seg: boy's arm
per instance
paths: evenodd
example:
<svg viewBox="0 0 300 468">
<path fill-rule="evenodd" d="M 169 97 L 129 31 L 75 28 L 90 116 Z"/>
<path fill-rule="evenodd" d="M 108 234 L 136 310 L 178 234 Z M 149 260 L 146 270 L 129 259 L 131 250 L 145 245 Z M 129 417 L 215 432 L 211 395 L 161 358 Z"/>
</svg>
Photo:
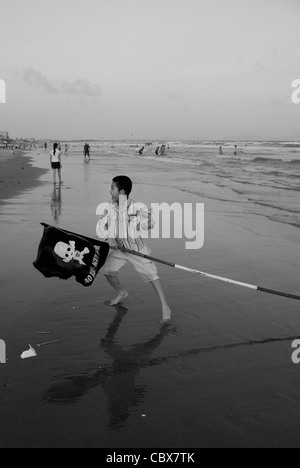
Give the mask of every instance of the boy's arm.
<svg viewBox="0 0 300 468">
<path fill-rule="evenodd" d="M 148 231 L 154 228 L 155 224 L 155 220 L 154 215 L 152 209 L 148 210 L 147 207 L 143 207 L 139 210 L 140 226 L 140 230 L 144 231 Z"/>
<path fill-rule="evenodd" d="M 129 213 L 128 211 L 130 225 L 133 227 L 134 226 L 137 231 L 148 231 L 154 228 L 155 224 L 155 219 L 152 210 L 149 210 L 145 204 L 137 202 L 135 202 L 130 206 Z"/>
<path fill-rule="evenodd" d="M 109 210 L 110 208 L 108 204 L 107 204 L 106 208 L 104 205 L 99 205 L 97 212 L 100 216 L 99 220 L 97 224 L 96 229 L 97 237 L 104 241 L 108 242 L 111 248 L 115 248 L 118 244 L 117 245 L 116 239 L 112 238 L 109 234 L 109 227 L 111 222 L 111 218 L 109 214 Z M 102 207 L 100 211 L 100 206 Z"/>
<path fill-rule="evenodd" d="M 108 226 L 108 222 L 107 217 L 104 213 L 100 218 L 97 224 L 96 229 L 97 237 L 104 241 L 107 241 L 109 237 Z"/>
</svg>

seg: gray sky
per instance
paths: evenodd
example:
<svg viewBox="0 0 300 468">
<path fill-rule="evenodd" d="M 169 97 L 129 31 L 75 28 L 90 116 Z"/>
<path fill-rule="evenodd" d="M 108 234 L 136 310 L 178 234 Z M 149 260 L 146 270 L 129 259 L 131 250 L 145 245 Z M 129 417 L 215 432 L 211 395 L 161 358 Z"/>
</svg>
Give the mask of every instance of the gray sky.
<svg viewBox="0 0 300 468">
<path fill-rule="evenodd" d="M 300 139 L 300 105 L 292 104 L 292 80 L 300 78 L 299 61 L 299 30 L 300 0 L 1 0 L 1 26 L 0 35 L 1 51 L 0 78 L 5 80 L 7 88 L 7 104 L 0 104 L 0 130 L 8 130 L 13 137 L 25 137 L 71 139 L 91 138 L 100 139 L 162 139 Z"/>
</svg>

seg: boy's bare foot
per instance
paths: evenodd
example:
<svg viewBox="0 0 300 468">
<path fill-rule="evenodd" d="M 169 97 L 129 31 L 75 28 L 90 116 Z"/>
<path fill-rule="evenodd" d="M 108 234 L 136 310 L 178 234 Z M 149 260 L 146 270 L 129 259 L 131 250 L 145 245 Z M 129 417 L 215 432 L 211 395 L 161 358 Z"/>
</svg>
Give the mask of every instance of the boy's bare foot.
<svg viewBox="0 0 300 468">
<path fill-rule="evenodd" d="M 171 315 L 172 313 L 169 307 L 170 306 L 164 306 L 163 309 L 163 317 L 161 323 L 162 324 L 166 324 L 170 323 L 171 319 Z"/>
<path fill-rule="evenodd" d="M 114 306 L 120 303 L 127 298 L 129 294 L 128 293 L 127 291 L 121 291 L 116 298 L 109 303 L 110 306 Z"/>
</svg>

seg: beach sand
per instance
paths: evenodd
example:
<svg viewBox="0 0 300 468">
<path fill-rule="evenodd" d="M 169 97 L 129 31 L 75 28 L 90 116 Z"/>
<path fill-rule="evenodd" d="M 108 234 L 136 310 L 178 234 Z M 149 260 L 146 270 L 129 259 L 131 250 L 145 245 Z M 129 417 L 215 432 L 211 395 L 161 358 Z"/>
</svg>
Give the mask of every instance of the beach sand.
<svg viewBox="0 0 300 468">
<path fill-rule="evenodd" d="M 171 326 L 160 328 L 161 310 L 151 286 L 143 284 L 131 267 L 125 267 L 120 276 L 130 295 L 123 307 L 111 308 L 104 304 L 115 295 L 100 273 L 91 289 L 84 289 L 73 280 L 44 279 L 32 266 L 42 234 L 41 221 L 90 236 L 95 236 L 97 204 L 111 199 L 108 194 L 112 177 L 124 173 L 134 180 L 133 199 L 149 204 L 156 202 L 205 203 L 205 244 L 201 250 L 185 250 L 185 239 L 149 240 L 153 255 L 178 264 L 238 280 L 296 294 L 300 294 L 298 249 L 300 232 L 295 227 L 277 223 L 251 213 L 247 205 L 204 197 L 206 190 L 212 194 L 212 187 L 200 185 L 195 175 L 185 167 L 178 168 L 163 162 L 135 157 L 125 158 L 92 154 L 91 162 L 84 164 L 82 157 L 71 154 L 63 160 L 63 185 L 61 190 L 54 188 L 47 154 L 42 151 L 33 156 L 33 167 L 27 165 L 29 177 L 22 192 L 0 192 L 7 199 L 0 207 L 1 286 L 0 338 L 7 344 L 7 365 L 0 365 L 0 414 L 2 421 L 0 432 L 0 447 L 198 448 L 205 447 L 297 447 L 300 424 L 300 368 L 292 363 L 292 341 L 300 335 L 299 302 L 229 285 L 159 265 L 160 278 L 173 311 Z M 19 357 L 30 343 L 37 351 L 39 357 L 23 361 Z M 5 185 L 16 177 L 0 175 Z M 1 175 L 5 170 L 11 161 L 0 163 Z M 36 345 L 53 340 L 61 341 L 42 347 Z"/>
<path fill-rule="evenodd" d="M 30 158 L 25 156 L 21 151 L 15 151 L 14 155 L 8 150 L 0 150 L 0 204 L 6 199 L 9 199 L 17 193 L 30 189 L 39 184 L 38 177 L 44 173 L 45 171 L 39 168 L 33 168 L 30 163 Z"/>
</svg>

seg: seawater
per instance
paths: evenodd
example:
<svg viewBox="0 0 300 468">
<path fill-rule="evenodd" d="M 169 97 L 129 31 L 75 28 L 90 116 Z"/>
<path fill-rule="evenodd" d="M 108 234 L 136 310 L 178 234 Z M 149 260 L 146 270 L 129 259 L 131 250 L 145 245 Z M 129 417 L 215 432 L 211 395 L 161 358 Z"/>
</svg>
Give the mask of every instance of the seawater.
<svg viewBox="0 0 300 468">
<path fill-rule="evenodd" d="M 199 196 L 233 201 L 247 206 L 248 211 L 267 217 L 276 222 L 285 223 L 300 227 L 300 142 L 248 141 L 170 141 L 166 142 L 154 141 L 101 141 L 90 142 L 91 150 L 97 153 L 115 156 L 135 157 L 159 160 L 168 165 L 177 165 L 180 174 L 180 166 L 190 170 L 193 178 L 199 181 Z M 155 148 L 163 143 L 167 144 L 168 148 L 164 157 L 155 155 Z M 74 152 L 81 152 L 84 142 L 70 142 L 71 148 Z M 143 156 L 139 155 L 138 150 L 145 145 Z M 223 147 L 223 155 L 219 156 L 219 146 Z M 237 155 L 233 154 L 237 143 Z"/>
</svg>

